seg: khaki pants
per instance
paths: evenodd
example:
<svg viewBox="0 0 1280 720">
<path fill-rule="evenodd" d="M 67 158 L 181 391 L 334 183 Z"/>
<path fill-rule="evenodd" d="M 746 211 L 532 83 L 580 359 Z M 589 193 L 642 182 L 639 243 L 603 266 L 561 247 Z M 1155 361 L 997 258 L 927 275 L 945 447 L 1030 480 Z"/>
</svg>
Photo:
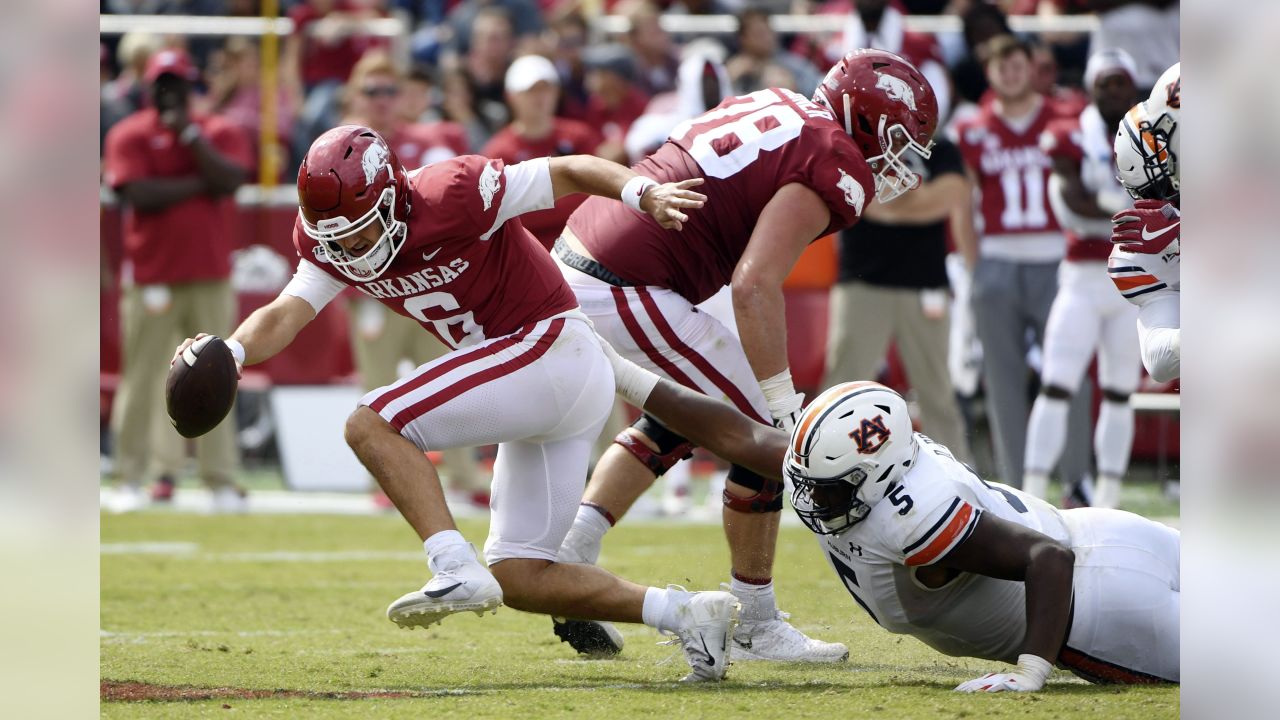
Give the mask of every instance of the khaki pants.
<svg viewBox="0 0 1280 720">
<path fill-rule="evenodd" d="M 127 484 L 140 484 L 149 479 L 148 474 L 175 472 L 184 453 L 185 441 L 172 429 L 164 408 L 164 384 L 174 350 L 183 339 L 201 331 L 225 336 L 233 327 L 234 296 L 228 281 L 206 281 L 163 286 L 132 286 L 124 289 L 120 304 L 122 337 L 122 374 L 112 413 L 112 426 L 115 436 L 116 475 Z M 228 419 L 195 442 L 200 476 L 211 489 L 233 483 L 239 462 L 234 419 Z"/>
<path fill-rule="evenodd" d="M 363 386 L 366 391 L 390 385 L 399 379 L 398 366 L 406 359 L 416 368 L 446 354 L 449 350 L 416 321 L 392 312 L 378 301 L 359 297 L 352 304 L 352 338 L 355 363 Z M 474 448 L 454 448 L 442 451 L 445 465 L 447 485 L 453 489 L 470 492 L 488 490 L 488 484 L 477 459 Z"/>
<path fill-rule="evenodd" d="M 922 431 L 933 439 L 949 447 L 958 459 L 967 462 L 971 455 L 947 367 L 949 332 L 948 301 L 940 303 L 935 316 L 926 315 L 920 289 L 873 286 L 859 281 L 834 285 L 831 294 L 826 368 L 823 389 L 842 382 L 874 379 L 886 354 L 890 338 L 894 339 L 920 409 Z"/>
</svg>

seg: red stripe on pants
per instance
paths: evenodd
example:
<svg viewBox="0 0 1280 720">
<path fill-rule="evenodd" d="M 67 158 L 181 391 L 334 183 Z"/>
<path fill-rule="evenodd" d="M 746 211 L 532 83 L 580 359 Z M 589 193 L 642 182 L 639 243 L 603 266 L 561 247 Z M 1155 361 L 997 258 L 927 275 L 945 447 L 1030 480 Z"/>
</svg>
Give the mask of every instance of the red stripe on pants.
<svg viewBox="0 0 1280 720">
<path fill-rule="evenodd" d="M 624 326 L 646 356 L 669 375 L 673 380 L 686 387 L 701 392 L 697 384 L 659 351 L 652 343 L 636 319 L 629 305 L 624 291 L 620 288 L 612 288 L 615 303 Z"/>
<path fill-rule="evenodd" d="M 370 408 L 379 413 L 392 402 L 405 396 L 421 388 L 463 365 L 484 359 L 516 345 L 528 334 L 529 330 L 521 329 L 517 334 L 504 337 L 490 344 L 473 350 L 461 351 L 420 375 L 411 378 L 402 385 L 392 388 L 369 404 Z"/>
<path fill-rule="evenodd" d="M 565 322 L 564 317 L 553 320 L 545 333 L 534 342 L 533 347 L 526 352 L 510 360 L 486 369 L 459 381 L 441 391 L 413 404 L 395 415 L 390 422 L 399 431 L 418 418 L 466 392 L 486 383 L 513 373 L 529 365 L 546 354 L 563 329 Z M 512 336 L 513 342 L 523 338 L 528 332 L 523 332 L 517 336 Z"/>
<path fill-rule="evenodd" d="M 637 288 L 638 296 L 650 319 L 667 344 L 688 361 L 715 385 L 742 413 L 767 425 L 772 425 L 772 421 L 762 418 L 738 387 L 726 377 L 716 370 L 710 362 L 682 341 L 662 315 L 655 301 L 646 288 Z"/>
</svg>

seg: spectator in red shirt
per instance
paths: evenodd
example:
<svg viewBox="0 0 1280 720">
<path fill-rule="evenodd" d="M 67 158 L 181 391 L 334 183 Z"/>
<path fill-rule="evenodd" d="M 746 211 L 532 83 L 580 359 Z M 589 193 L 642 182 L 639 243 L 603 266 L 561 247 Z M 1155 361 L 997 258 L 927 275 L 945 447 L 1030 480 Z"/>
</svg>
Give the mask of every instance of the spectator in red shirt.
<svg viewBox="0 0 1280 720">
<path fill-rule="evenodd" d="M 555 116 L 559 95 L 559 77 L 555 67 L 549 59 L 536 55 L 526 55 L 514 61 L 504 78 L 507 98 L 513 114 L 513 122 L 496 134 L 480 153 L 486 157 L 499 158 L 509 164 L 540 157 L 553 157 L 577 154 L 595 154 L 602 141 L 600 134 L 591 126 L 585 123 Z M 520 221 L 549 250 L 561 232 L 570 214 L 586 199 L 587 195 L 575 194 L 558 199 L 553 208 L 525 214 Z"/>
<path fill-rule="evenodd" d="M 234 299 L 229 281 L 233 243 L 230 226 L 231 196 L 245 179 L 251 159 L 250 144 L 242 129 L 219 117 L 194 114 L 189 110 L 190 84 L 199 75 L 184 52 L 167 48 L 150 57 L 144 76 L 152 104 L 120 121 L 107 135 L 103 177 L 126 204 L 121 308 L 122 344 L 122 376 L 113 409 L 115 471 L 122 483 L 121 509 L 133 509 L 142 504 L 141 485 L 152 453 L 151 442 L 163 385 L 174 343 L 202 328 L 226 332 L 233 326 Z M 213 491 L 216 510 L 239 510 L 244 508 L 244 493 L 235 483 L 238 461 L 234 423 L 224 423 L 196 441 L 201 477 Z"/>
<path fill-rule="evenodd" d="M 225 47 L 214 54 L 208 73 L 208 110 L 242 127 L 251 140 L 254 151 L 253 168 L 257 169 L 261 162 L 257 140 L 261 130 L 262 118 L 259 52 L 255 42 L 242 36 L 233 36 L 227 40 Z M 276 181 L 287 174 L 288 154 L 297 111 L 302 99 L 295 95 L 288 83 L 281 83 L 276 87 L 275 124 L 276 145 L 272 150 L 275 154 Z"/>
<path fill-rule="evenodd" d="M 403 74 L 386 52 L 374 51 L 367 54 L 357 63 L 347 84 L 344 95 L 345 114 L 341 123 L 362 125 L 374 129 L 382 136 L 406 168 L 412 169 L 467 153 L 469 148 L 464 128 L 457 123 L 444 121 L 432 123 L 406 122 L 401 115 L 400 102 L 404 84 Z"/>
<path fill-rule="evenodd" d="M 338 95 L 359 58 L 371 48 L 387 46 L 387 40 L 369 35 L 363 28 L 368 20 L 387 16 L 380 0 L 306 0 L 292 8 L 289 14 L 295 25 L 294 33 L 285 40 L 282 58 L 281 81 L 292 88 L 290 92 L 305 98 L 293 144 L 295 158 L 300 160 L 316 137 L 336 124 L 338 119 Z"/>
<path fill-rule="evenodd" d="M 605 141 L 597 155 L 618 162 L 626 164 L 625 137 L 632 123 L 645 112 L 650 98 L 635 85 L 635 65 L 628 49 L 621 45 L 603 45 L 589 48 L 582 54 L 587 70 L 586 85 L 589 93 L 584 120 L 593 127 L 599 129 Z"/>
</svg>

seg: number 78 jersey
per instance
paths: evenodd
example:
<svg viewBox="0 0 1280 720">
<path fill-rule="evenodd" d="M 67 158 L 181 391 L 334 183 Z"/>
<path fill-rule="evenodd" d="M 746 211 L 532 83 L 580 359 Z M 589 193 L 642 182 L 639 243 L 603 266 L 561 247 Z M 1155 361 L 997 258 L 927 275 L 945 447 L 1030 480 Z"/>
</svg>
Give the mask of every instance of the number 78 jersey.
<svg viewBox="0 0 1280 720">
<path fill-rule="evenodd" d="M 874 190 L 871 172 L 858 147 L 827 110 L 791 90 L 772 88 L 724 100 L 719 106 L 676 127 L 664 146 L 635 166 L 636 171 L 664 183 L 702 177 L 707 182 L 695 189 L 709 197 L 704 207 L 691 212 L 682 232 L 664 230 L 653 221 L 609 199 L 590 197 L 569 220 L 568 227 L 600 263 L 630 283 L 672 289 L 694 304 L 702 302 L 728 283 L 764 208 L 783 185 L 801 183 L 822 198 L 830 212 L 829 225 L 818 237 L 856 224 Z"/>
<path fill-rule="evenodd" d="M 1045 502 L 1004 485 L 982 481 L 944 447 L 917 433 L 920 449 L 913 467 L 864 520 L 841 534 L 818 537 L 826 558 L 854 599 L 882 627 L 896 633 L 911 634 L 942 653 L 1016 663 L 1026 629 L 1024 584 L 963 572 L 935 590 L 924 586 L 916 577 L 916 568 L 934 564 L 967 538 L 984 512 L 1027 527 L 1071 545 L 1068 531 L 1057 509 Z"/>
</svg>

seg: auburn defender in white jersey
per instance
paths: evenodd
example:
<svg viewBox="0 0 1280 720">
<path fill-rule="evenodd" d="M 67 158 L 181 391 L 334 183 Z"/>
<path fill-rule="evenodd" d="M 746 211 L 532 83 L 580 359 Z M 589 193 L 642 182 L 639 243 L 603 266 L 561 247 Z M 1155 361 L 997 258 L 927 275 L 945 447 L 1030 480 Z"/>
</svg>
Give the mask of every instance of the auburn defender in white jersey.
<svg viewBox="0 0 1280 720">
<path fill-rule="evenodd" d="M 1137 97 L 1135 61 L 1125 52 L 1117 49 L 1098 52 L 1089 59 L 1084 79 L 1093 101 L 1078 117 L 1052 121 L 1041 136 L 1041 148 L 1054 164 L 1047 188 L 1051 206 L 1067 237 L 1067 253 L 1058 270 L 1059 288 L 1050 310 L 1045 333 L 1041 388 L 1028 420 L 1022 489 L 1035 497 L 1046 498 L 1050 474 L 1062 455 L 1067 436 L 1069 401 L 1077 391 L 1096 352 L 1103 399 L 1094 432 L 1094 451 L 1099 477 L 1091 504 L 1096 507 L 1117 507 L 1122 479 L 1127 471 L 1134 431 L 1134 412 L 1128 400 L 1140 381 L 1139 348 L 1135 326 L 1137 310 L 1111 289 L 1105 262 L 1112 250 L 1110 216 L 1131 201 L 1115 176 L 1112 145 L 1115 131 Z"/>
<path fill-rule="evenodd" d="M 1041 690 L 1055 664 L 1097 683 L 1179 682 L 1180 538 L 1176 530 L 1123 511 L 1089 508 L 1061 511 L 1016 489 L 981 480 L 945 448 L 912 431 L 905 401 L 890 389 L 870 381 L 835 386 L 812 401 L 790 435 L 754 423 L 726 403 L 684 389 L 612 354 L 619 392 L 676 431 L 718 455 L 763 473 L 780 462 L 795 486 L 793 503 L 799 516 L 817 535 L 823 552 L 853 600 L 887 631 L 912 635 L 945 654 L 1016 663 L 1013 672 L 993 673 L 958 686 L 961 691 Z"/>
<path fill-rule="evenodd" d="M 1180 62 L 1163 73 L 1146 101 L 1134 106 L 1121 124 L 1114 145 L 1119 180 L 1137 201 L 1132 209 L 1122 211 L 1113 216 L 1112 242 L 1116 245 L 1110 257 L 1108 271 L 1118 291 L 1139 308 L 1138 327 L 1143 365 L 1154 379 L 1165 383 L 1180 376 L 1180 183 L 1179 168 Z"/>
</svg>

